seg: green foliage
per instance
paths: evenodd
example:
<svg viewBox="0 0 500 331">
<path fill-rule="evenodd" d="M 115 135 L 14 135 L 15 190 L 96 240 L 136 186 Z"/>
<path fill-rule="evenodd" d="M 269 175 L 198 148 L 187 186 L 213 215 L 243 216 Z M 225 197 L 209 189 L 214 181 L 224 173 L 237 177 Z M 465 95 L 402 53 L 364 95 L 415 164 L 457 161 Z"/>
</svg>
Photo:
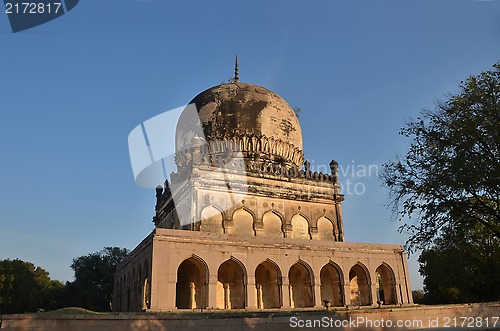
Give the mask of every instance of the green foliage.
<svg viewBox="0 0 500 331">
<path fill-rule="evenodd" d="M 424 276 L 425 302 L 430 304 L 443 303 L 457 303 L 491 301 L 500 300 L 500 240 L 492 236 L 485 236 L 484 225 L 478 224 L 472 227 L 464 225 L 444 228 L 440 237 L 432 248 L 424 250 L 419 258 L 420 266 L 420 273 Z"/>
<path fill-rule="evenodd" d="M 421 304 L 425 303 L 424 300 L 424 295 L 425 295 L 424 291 L 420 290 L 413 290 L 412 292 L 413 302 L 417 304 Z"/>
<path fill-rule="evenodd" d="M 6 260 L 0 261 L 0 313 L 18 313 L 35 312 L 41 309 L 45 311 L 53 310 L 68 306 L 77 306 L 97 311 L 109 311 L 115 271 L 117 266 L 130 252 L 126 249 L 121 249 L 117 247 L 105 247 L 102 251 L 75 258 L 71 266 L 75 273 L 75 281 L 65 283 L 55 280 L 51 280 L 47 271 L 30 263 L 19 260 Z"/>
<path fill-rule="evenodd" d="M 469 78 L 460 85 L 460 91 L 443 102 L 438 102 L 434 111 L 423 111 L 418 119 L 409 121 L 400 133 L 413 140 L 405 155 L 385 164 L 381 177 L 389 191 L 390 206 L 399 219 L 406 221 L 399 230 L 408 232 L 410 236 L 405 246 L 410 252 L 416 249 L 425 249 L 437 238 L 445 227 L 452 227 L 458 223 L 482 225 L 481 230 L 485 236 L 500 238 L 500 62 L 491 70 Z"/>
<path fill-rule="evenodd" d="M 96 311 L 109 311 L 112 293 L 113 289 L 114 275 L 117 266 L 130 252 L 126 249 L 121 249 L 117 247 L 105 247 L 102 251 L 90 254 L 73 259 L 71 266 L 75 273 L 75 280 L 66 284 L 67 290 L 65 304 L 68 306 L 76 306 Z"/>
<path fill-rule="evenodd" d="M 65 285 L 60 282 L 49 279 L 49 273 L 40 267 L 35 267 L 32 263 L 26 262 L 17 259 L 15 260 L 6 260 L 0 261 L 0 311 L 3 313 L 17 313 L 34 312 L 40 309 L 48 310 L 60 308 L 60 293 Z"/>
</svg>

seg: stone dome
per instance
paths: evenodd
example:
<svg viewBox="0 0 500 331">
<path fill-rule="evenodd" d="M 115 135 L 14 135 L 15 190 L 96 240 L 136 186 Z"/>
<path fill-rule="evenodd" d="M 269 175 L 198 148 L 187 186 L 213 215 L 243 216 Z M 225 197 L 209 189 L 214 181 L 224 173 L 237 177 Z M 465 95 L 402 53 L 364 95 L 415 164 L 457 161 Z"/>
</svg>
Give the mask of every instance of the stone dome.
<svg viewBox="0 0 500 331">
<path fill-rule="evenodd" d="M 198 137 L 208 142 L 215 141 L 231 141 L 238 142 L 242 151 L 248 155 L 253 152 L 254 159 L 256 154 L 260 156 L 264 155 L 269 160 L 283 164 L 301 166 L 303 161 L 301 128 L 296 114 L 287 102 L 277 94 L 265 88 L 255 85 L 237 81 L 231 83 L 223 84 L 207 89 L 196 96 L 189 104 L 196 106 L 196 113 L 193 108 L 188 112 L 189 106 L 184 110 L 179 119 L 176 132 L 176 152 L 187 149 L 194 137 Z"/>
</svg>

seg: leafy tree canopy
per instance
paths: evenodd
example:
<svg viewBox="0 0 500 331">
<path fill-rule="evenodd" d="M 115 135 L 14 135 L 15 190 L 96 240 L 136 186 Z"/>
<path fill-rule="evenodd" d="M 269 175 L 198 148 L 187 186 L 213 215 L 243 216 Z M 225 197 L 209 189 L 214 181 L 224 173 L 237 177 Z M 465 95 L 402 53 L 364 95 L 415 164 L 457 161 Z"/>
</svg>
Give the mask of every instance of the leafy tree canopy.
<svg viewBox="0 0 500 331">
<path fill-rule="evenodd" d="M 49 279 L 49 273 L 43 269 L 31 263 L 17 259 L 15 260 L 6 260 L 0 261 L 0 311 L 3 313 L 16 313 L 35 312 L 39 309 L 50 310 L 55 309 L 60 307 L 60 299 L 64 284 L 58 281 Z"/>
<path fill-rule="evenodd" d="M 482 224 L 478 223 L 472 226 L 457 228 L 457 226 L 448 226 L 443 229 L 440 237 L 436 240 L 432 248 L 423 250 L 419 258 L 420 266 L 420 272 L 424 278 L 425 303 L 434 304 L 494 301 L 500 299 L 500 242 L 499 238 L 485 237 L 483 233 Z"/>
<path fill-rule="evenodd" d="M 389 202 L 395 214 L 401 220 L 411 219 L 400 226 L 400 231 L 407 231 L 410 236 L 405 247 L 410 251 L 428 247 L 440 234 L 445 228 L 450 229 L 474 228 L 488 238 L 500 239 L 500 63 L 496 63 L 491 70 L 472 77 L 461 83 L 459 93 L 449 96 L 448 100 L 437 102 L 435 111 L 422 111 L 421 116 L 414 120 L 410 120 L 400 133 L 413 140 L 407 153 L 385 164 L 381 177 L 384 183 L 390 189 Z M 476 223 L 481 227 L 475 228 Z"/>
<path fill-rule="evenodd" d="M 71 266 L 75 273 L 75 281 L 67 283 L 67 292 L 65 304 L 69 306 L 76 306 L 96 311 L 109 311 L 113 287 L 114 275 L 117 265 L 129 254 L 129 250 L 116 247 L 105 247 L 102 251 L 90 254 L 73 259 Z"/>
</svg>

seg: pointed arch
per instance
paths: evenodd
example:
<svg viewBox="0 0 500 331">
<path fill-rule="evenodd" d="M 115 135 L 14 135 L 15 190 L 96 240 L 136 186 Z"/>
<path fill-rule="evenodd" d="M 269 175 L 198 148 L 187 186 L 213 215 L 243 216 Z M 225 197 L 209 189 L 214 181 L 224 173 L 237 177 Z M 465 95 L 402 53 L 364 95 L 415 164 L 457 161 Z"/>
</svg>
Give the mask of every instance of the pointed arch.
<svg viewBox="0 0 500 331">
<path fill-rule="evenodd" d="M 352 266 L 349 272 L 350 298 L 350 305 L 357 305 L 361 306 L 366 305 L 370 305 L 372 301 L 371 298 L 371 282 L 368 270 L 366 266 L 362 263 L 358 261 L 355 265 Z"/>
<path fill-rule="evenodd" d="M 291 220 L 292 232 L 292 238 L 309 239 L 311 239 L 309 229 L 309 222 L 307 218 L 302 215 L 303 214 L 298 213 L 293 216 Z"/>
<path fill-rule="evenodd" d="M 135 291 L 136 295 L 135 306 L 138 311 L 142 310 L 143 294 L 142 273 L 142 267 L 140 261 L 137 266 L 137 273 L 135 281 L 136 283 L 136 289 Z"/>
<path fill-rule="evenodd" d="M 132 274 L 130 281 L 130 307 L 129 311 L 136 311 L 136 297 L 137 291 L 136 272 L 136 268 L 135 265 L 132 269 Z"/>
<path fill-rule="evenodd" d="M 231 260 L 238 264 L 241 269 L 243 273 L 243 284 L 246 285 L 247 283 L 247 271 L 245 266 L 243 262 L 237 258 L 233 256 L 231 256 L 230 259 Z"/>
<path fill-rule="evenodd" d="M 116 301 L 114 301 L 114 305 L 115 305 L 114 309 L 116 309 L 116 311 L 120 312 L 122 308 L 121 306 L 122 302 L 122 287 L 121 289 L 122 283 L 122 279 L 120 276 L 117 281 L 116 286 L 117 289 L 115 293 L 116 293 Z"/>
<path fill-rule="evenodd" d="M 257 266 L 255 270 L 255 277 L 257 301 L 257 306 L 259 309 L 270 308 L 278 308 L 282 306 L 282 299 L 281 291 L 282 277 L 280 268 L 275 262 L 269 259 L 266 259 Z"/>
<path fill-rule="evenodd" d="M 194 254 L 180 263 L 177 270 L 176 295 L 176 307 L 179 309 L 206 308 L 208 295 L 208 275 L 209 277 L 208 267 L 205 261 L 197 255 Z"/>
<path fill-rule="evenodd" d="M 149 277 L 149 267 L 148 258 L 145 258 L 144 262 L 143 263 L 143 279 L 145 279 Z"/>
<path fill-rule="evenodd" d="M 317 223 L 318 235 L 318 239 L 321 240 L 327 240 L 331 241 L 335 240 L 334 230 L 334 226 L 332 221 L 328 218 L 325 216 L 323 216 L 318 219 Z"/>
<path fill-rule="evenodd" d="M 384 261 L 376 270 L 377 282 L 377 301 L 383 302 L 385 304 L 397 304 L 396 295 L 396 291 L 395 276 L 393 271 L 391 267 Z"/>
<path fill-rule="evenodd" d="M 322 267 L 320 271 L 320 280 L 321 284 L 320 288 L 321 296 L 321 301 L 330 300 L 332 306 L 344 306 L 345 303 L 343 291 L 343 274 L 341 268 L 337 264 L 332 261 L 330 261 Z"/>
<path fill-rule="evenodd" d="M 120 304 L 119 308 L 120 312 L 126 310 L 124 309 L 125 301 L 124 297 L 125 295 L 125 277 L 123 274 L 120 279 L 120 292 L 121 294 L 119 300 L 120 298 Z"/>
<path fill-rule="evenodd" d="M 218 233 L 223 234 L 223 214 L 221 210 L 212 204 L 202 209 L 200 213 L 200 225 L 199 230 L 206 232 Z"/>
<path fill-rule="evenodd" d="M 217 275 L 218 279 L 216 298 L 217 308 L 226 309 L 243 309 L 246 305 L 246 270 L 243 264 L 237 259 L 233 257 L 225 261 L 219 266 Z"/>
<path fill-rule="evenodd" d="M 255 217 L 253 213 L 248 209 L 243 207 L 238 209 L 233 212 L 233 227 L 232 232 L 233 234 L 248 235 L 254 236 L 255 234 L 254 228 L 253 226 Z"/>
<path fill-rule="evenodd" d="M 269 210 L 264 214 L 262 218 L 263 226 L 263 230 L 264 236 L 268 237 L 277 238 L 284 238 L 283 225 L 283 218 L 277 211 Z"/>
<path fill-rule="evenodd" d="M 148 259 L 146 258 L 143 264 L 143 277 L 141 281 L 143 285 L 142 290 L 143 294 L 142 298 L 143 298 L 141 305 L 142 306 L 142 310 L 146 310 L 150 308 L 151 290 L 150 292 L 151 284 L 150 286 L 149 268 Z"/>
<path fill-rule="evenodd" d="M 292 308 L 313 307 L 314 305 L 314 275 L 310 266 L 304 261 L 299 259 L 295 264 L 290 267 L 288 275 L 289 281 L 290 301 L 290 305 Z"/>
<path fill-rule="evenodd" d="M 129 270 L 126 276 L 126 282 L 127 280 L 126 287 L 126 309 L 125 311 L 129 312 L 131 307 L 131 271 Z"/>
</svg>

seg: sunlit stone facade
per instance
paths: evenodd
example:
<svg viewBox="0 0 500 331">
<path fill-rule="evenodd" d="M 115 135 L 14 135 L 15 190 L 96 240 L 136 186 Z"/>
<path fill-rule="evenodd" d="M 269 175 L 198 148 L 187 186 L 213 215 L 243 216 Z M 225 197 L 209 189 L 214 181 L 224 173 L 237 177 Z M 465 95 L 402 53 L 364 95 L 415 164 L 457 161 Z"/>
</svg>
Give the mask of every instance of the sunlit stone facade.
<svg viewBox="0 0 500 331">
<path fill-rule="evenodd" d="M 113 311 L 166 311 L 180 309 L 256 309 L 321 307 L 327 302 L 333 306 L 378 306 L 378 302 L 388 305 L 407 305 L 412 303 L 406 256 L 400 245 L 345 243 L 341 205 L 344 198 L 340 191 L 336 161 L 330 163 L 330 173 L 311 172 L 309 161 L 304 161 L 301 130 L 296 114 L 281 96 L 261 87 L 236 81 L 203 91 L 191 101 L 193 112 L 184 111 L 177 124 L 175 161 L 178 169 L 164 185 L 156 189 L 155 230 L 137 246 L 116 272 L 113 305 Z"/>
</svg>

